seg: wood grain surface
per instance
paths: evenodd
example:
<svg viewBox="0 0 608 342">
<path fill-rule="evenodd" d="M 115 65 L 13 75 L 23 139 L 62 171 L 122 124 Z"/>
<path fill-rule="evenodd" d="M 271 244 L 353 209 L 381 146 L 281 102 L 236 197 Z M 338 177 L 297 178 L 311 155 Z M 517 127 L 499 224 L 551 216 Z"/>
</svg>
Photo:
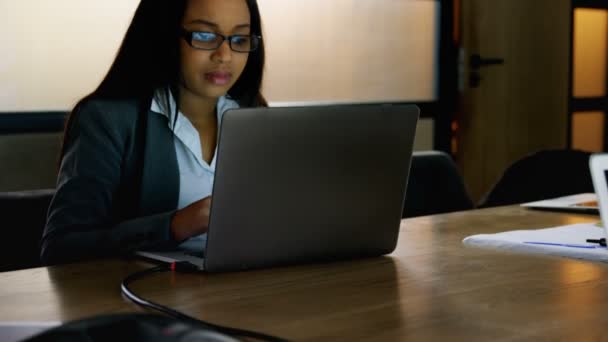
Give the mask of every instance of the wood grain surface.
<svg viewBox="0 0 608 342">
<path fill-rule="evenodd" d="M 160 273 L 134 283 L 132 288 L 144 297 L 214 323 L 265 332 L 293 340 L 342 340 L 390 341 L 419 340 L 482 340 L 505 341 L 532 340 L 601 340 L 608 321 L 608 269 L 605 264 L 546 256 L 514 254 L 463 246 L 462 239 L 468 235 L 520 229 L 533 229 L 572 223 L 599 221 L 597 216 L 525 210 L 516 206 L 511 206 L 402 220 L 398 249 L 386 257 L 321 264 L 312 264 L 237 273 L 215 274 Z M 120 282 L 126 275 L 153 265 L 143 261 L 115 259 L 0 273 L 0 321 L 31 320 L 66 321 L 100 314 L 143 311 L 120 295 Z"/>
</svg>

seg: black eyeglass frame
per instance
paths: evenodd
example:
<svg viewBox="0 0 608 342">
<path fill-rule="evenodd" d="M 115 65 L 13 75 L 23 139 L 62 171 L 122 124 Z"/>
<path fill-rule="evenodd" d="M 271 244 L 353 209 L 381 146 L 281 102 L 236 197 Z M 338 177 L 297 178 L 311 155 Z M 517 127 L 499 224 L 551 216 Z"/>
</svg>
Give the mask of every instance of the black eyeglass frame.
<svg viewBox="0 0 608 342">
<path fill-rule="evenodd" d="M 234 52 L 241 53 L 248 53 L 256 51 L 259 47 L 260 43 L 262 39 L 262 36 L 250 34 L 246 35 L 244 34 L 240 34 L 230 35 L 226 36 L 215 32 L 205 31 L 190 31 L 183 29 L 181 31 L 181 36 L 188 44 L 191 47 L 198 50 L 208 51 L 212 51 L 216 50 L 227 40 L 229 44 L 230 49 Z M 213 34 L 217 36 L 222 38 L 215 48 L 203 48 L 195 46 L 192 42 L 195 33 L 204 33 Z M 237 50 L 232 47 L 233 41 L 231 40 L 235 37 L 248 37 L 252 38 L 252 46 L 253 48 L 247 51 Z"/>
</svg>

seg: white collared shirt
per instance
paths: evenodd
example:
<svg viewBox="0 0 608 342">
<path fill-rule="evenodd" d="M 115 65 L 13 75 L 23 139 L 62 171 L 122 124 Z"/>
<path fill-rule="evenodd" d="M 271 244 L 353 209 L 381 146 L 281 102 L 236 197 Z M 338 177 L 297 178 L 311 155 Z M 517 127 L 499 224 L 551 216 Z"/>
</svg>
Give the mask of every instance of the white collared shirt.
<svg viewBox="0 0 608 342">
<path fill-rule="evenodd" d="M 210 196 L 212 193 L 217 153 L 217 147 L 210 164 L 203 159 L 201 143 L 198 132 L 187 117 L 179 110 L 177 114 L 177 122 L 173 125 L 175 119 L 176 105 L 173 96 L 169 92 L 169 105 L 163 102 L 165 90 L 158 90 L 153 98 L 151 105 L 151 111 L 167 117 L 169 129 L 173 131 L 175 137 L 174 142 L 180 177 L 180 184 L 178 205 L 177 209 L 181 209 L 196 201 Z M 238 103 L 223 96 L 218 99 L 216 111 L 218 126 L 218 132 L 222 117 L 226 110 L 240 107 Z"/>
</svg>

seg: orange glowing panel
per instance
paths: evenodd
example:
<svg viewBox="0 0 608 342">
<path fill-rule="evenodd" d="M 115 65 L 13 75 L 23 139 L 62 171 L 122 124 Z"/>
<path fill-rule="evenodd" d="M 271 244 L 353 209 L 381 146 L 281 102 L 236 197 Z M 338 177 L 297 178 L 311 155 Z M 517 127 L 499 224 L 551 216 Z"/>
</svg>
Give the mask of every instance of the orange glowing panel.
<svg viewBox="0 0 608 342">
<path fill-rule="evenodd" d="M 573 114 L 572 123 L 572 148 L 592 152 L 599 152 L 603 151 L 604 138 L 605 112 L 579 112 Z"/>
<path fill-rule="evenodd" d="M 606 88 L 608 36 L 608 11 L 600 9 L 592 9 L 580 8 L 575 10 L 574 15 L 573 78 L 573 93 L 574 97 L 601 97 L 606 96 Z"/>
</svg>

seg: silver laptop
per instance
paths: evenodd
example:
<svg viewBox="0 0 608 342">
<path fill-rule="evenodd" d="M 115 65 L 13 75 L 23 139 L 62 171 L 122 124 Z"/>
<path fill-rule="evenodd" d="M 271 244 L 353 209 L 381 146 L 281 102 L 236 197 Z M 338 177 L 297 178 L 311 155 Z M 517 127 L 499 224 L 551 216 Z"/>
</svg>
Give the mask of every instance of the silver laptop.
<svg viewBox="0 0 608 342">
<path fill-rule="evenodd" d="M 396 246 L 406 190 L 419 109 L 413 105 L 366 104 L 301 107 L 238 109 L 227 111 L 223 116 L 218 146 L 217 163 L 208 234 L 190 240 L 180 245 L 179 250 L 171 252 L 141 251 L 139 255 L 166 262 L 187 261 L 208 272 L 234 271 L 302 263 L 318 262 L 384 255 L 392 252 Z"/>
</svg>

